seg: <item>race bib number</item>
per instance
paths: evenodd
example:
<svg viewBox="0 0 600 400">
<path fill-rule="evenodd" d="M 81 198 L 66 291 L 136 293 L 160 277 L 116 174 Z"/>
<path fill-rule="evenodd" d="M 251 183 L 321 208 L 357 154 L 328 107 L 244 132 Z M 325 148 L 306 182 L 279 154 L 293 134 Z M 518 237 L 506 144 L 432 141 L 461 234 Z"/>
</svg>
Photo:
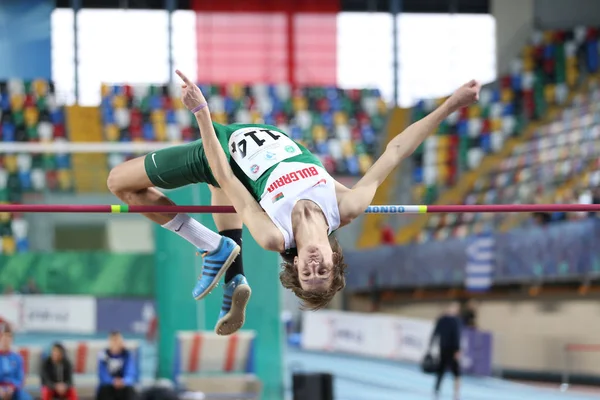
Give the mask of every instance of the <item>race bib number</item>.
<svg viewBox="0 0 600 400">
<path fill-rule="evenodd" d="M 230 136 L 228 145 L 231 157 L 248 177 L 254 181 L 258 179 L 267 170 L 278 163 L 284 160 L 295 156 L 301 154 L 301 150 L 296 143 L 285 135 L 279 132 L 267 129 L 249 127 L 237 130 Z"/>
</svg>

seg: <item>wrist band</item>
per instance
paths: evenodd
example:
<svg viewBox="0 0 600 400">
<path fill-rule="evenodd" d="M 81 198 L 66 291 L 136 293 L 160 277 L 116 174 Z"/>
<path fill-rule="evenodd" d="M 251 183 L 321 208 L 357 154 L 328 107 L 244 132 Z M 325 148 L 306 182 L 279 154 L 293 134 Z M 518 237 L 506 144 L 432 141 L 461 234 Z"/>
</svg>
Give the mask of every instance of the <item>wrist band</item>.
<svg viewBox="0 0 600 400">
<path fill-rule="evenodd" d="M 201 110 L 206 107 L 207 107 L 208 104 L 206 103 L 203 104 L 198 106 L 191 110 L 191 112 L 195 114 L 197 112 Z"/>
</svg>

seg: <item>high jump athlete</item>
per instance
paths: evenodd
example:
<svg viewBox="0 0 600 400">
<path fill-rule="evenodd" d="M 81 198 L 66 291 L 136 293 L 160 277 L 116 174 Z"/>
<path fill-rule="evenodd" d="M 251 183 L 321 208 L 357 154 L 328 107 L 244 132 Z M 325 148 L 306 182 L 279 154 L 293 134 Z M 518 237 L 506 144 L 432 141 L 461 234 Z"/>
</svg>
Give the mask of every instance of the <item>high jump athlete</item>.
<svg viewBox="0 0 600 400">
<path fill-rule="evenodd" d="M 197 183 L 207 183 L 212 191 L 212 205 L 233 205 L 237 214 L 213 214 L 219 234 L 213 232 L 185 214 L 143 214 L 153 221 L 176 233 L 197 247 L 204 255 L 204 268 L 192 292 L 195 299 L 205 298 L 225 273 L 223 305 L 215 331 L 223 335 L 234 333 L 243 325 L 246 307 L 251 291 L 243 273 L 242 258 L 237 256 L 241 250 L 241 230 L 244 223 L 261 248 L 282 254 L 283 261 L 280 279 L 283 285 L 301 299 L 305 307 L 315 310 L 326 306 L 336 293 L 345 286 L 345 266 L 341 248 L 331 233 L 361 215 L 370 204 L 378 187 L 393 169 L 416 149 L 437 126 L 452 113 L 478 100 L 480 84 L 473 80 L 462 86 L 439 107 L 423 119 L 414 123 L 391 141 L 382 155 L 351 190 L 334 180 L 323 167 L 319 159 L 277 127 L 257 124 L 241 124 L 223 125 L 212 122 L 207 103 L 199 88 L 180 71 L 176 71 L 183 81 L 181 98 L 184 105 L 195 114 L 200 130 L 201 139 L 188 144 L 166 148 L 126 162 L 114 168 L 108 177 L 108 188 L 128 205 L 170 205 L 175 204 L 154 187 L 169 189 Z"/>
</svg>

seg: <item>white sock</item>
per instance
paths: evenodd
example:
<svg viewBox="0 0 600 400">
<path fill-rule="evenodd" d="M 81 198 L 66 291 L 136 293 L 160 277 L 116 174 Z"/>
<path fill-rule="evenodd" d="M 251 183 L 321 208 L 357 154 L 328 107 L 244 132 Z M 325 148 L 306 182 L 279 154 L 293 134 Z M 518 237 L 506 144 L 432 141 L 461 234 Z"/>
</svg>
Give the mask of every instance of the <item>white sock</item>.
<svg viewBox="0 0 600 400">
<path fill-rule="evenodd" d="M 199 249 L 209 251 L 213 251 L 217 249 L 220 243 L 222 236 L 212 231 L 197 221 L 186 214 L 177 214 L 172 220 L 161 226 L 177 234 L 195 246 Z"/>
</svg>

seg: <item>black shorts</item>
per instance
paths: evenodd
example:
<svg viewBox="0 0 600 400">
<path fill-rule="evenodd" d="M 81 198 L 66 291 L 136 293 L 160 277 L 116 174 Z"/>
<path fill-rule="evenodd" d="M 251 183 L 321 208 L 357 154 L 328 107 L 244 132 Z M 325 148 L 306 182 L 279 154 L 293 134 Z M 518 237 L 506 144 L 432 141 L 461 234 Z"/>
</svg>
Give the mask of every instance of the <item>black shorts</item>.
<svg viewBox="0 0 600 400">
<path fill-rule="evenodd" d="M 450 369 L 452 373 L 456 378 L 461 376 L 460 364 L 455 355 L 458 350 L 449 348 L 448 349 L 440 348 L 439 373 L 443 373 L 445 370 Z"/>
</svg>

